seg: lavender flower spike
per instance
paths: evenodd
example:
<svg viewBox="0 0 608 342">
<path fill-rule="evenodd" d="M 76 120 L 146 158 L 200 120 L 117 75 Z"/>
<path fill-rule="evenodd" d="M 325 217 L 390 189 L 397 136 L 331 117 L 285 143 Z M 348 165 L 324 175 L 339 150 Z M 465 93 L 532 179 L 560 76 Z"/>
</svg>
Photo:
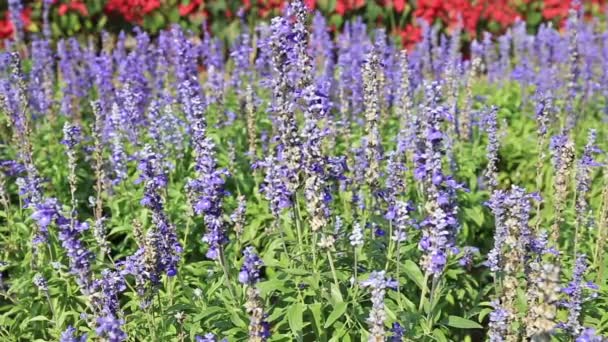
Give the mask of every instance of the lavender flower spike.
<svg viewBox="0 0 608 342">
<path fill-rule="evenodd" d="M 372 309 L 367 320 L 370 327 L 370 336 L 368 341 L 373 342 L 379 342 L 384 341 L 385 335 L 385 331 L 384 326 L 386 318 L 386 314 L 384 306 L 384 297 L 387 289 L 396 289 L 397 285 L 397 281 L 386 277 L 384 271 L 373 271 L 367 280 L 361 282 L 361 286 L 370 288 L 372 297 L 371 299 L 372 303 Z"/>
</svg>

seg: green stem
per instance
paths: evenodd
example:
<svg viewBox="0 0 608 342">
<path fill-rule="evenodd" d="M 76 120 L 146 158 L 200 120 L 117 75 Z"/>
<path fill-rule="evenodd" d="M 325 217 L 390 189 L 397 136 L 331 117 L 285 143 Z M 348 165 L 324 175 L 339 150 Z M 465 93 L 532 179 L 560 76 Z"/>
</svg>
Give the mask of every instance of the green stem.
<svg viewBox="0 0 608 342">
<path fill-rule="evenodd" d="M 423 286 L 420 298 L 418 309 L 419 312 L 422 311 L 423 306 L 425 297 L 428 290 L 428 281 L 429 275 L 428 271 L 429 270 L 425 271 L 424 280 Z"/>
<path fill-rule="evenodd" d="M 224 249 L 223 245 L 220 245 L 219 250 L 219 261 L 222 268 L 224 274 L 225 282 L 234 301 L 236 298 L 236 293 L 230 281 L 228 269 L 225 260 L 225 256 Z"/>
<path fill-rule="evenodd" d="M 385 271 L 388 271 L 389 264 L 392 258 L 393 251 L 395 246 L 394 247 L 394 242 L 392 238 L 393 234 L 393 230 L 392 221 L 389 221 L 389 235 L 388 233 L 389 245 L 386 259 L 385 268 L 384 266 Z"/>
<path fill-rule="evenodd" d="M 339 287 L 339 284 L 336 271 L 335 268 L 333 258 L 331 253 L 330 250 L 327 250 L 328 261 L 329 261 L 330 266 L 334 282 L 337 287 Z"/>
</svg>

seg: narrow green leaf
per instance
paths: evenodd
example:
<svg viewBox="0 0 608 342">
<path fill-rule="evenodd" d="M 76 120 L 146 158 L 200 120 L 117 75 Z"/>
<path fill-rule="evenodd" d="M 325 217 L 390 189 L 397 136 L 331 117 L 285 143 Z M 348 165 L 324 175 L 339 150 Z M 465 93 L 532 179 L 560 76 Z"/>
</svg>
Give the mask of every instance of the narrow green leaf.
<svg viewBox="0 0 608 342">
<path fill-rule="evenodd" d="M 345 313 L 347 307 L 347 303 L 341 302 L 339 303 L 338 303 L 334 306 L 334 310 L 332 312 L 328 317 L 325 323 L 324 328 L 328 328 L 329 327 L 338 319 Z"/>
<path fill-rule="evenodd" d="M 424 286 L 424 276 L 417 264 L 410 260 L 406 260 L 404 264 L 404 267 L 406 276 L 416 283 L 416 284 L 421 290 Z"/>
<path fill-rule="evenodd" d="M 452 316 L 452 315 L 448 317 L 447 324 L 448 326 L 457 328 L 466 329 L 484 329 L 481 325 L 474 321 L 462 317 L 456 316 Z"/>
<path fill-rule="evenodd" d="M 331 287 L 331 297 L 333 301 L 334 302 L 331 304 L 337 305 L 335 304 L 341 303 L 344 301 L 339 287 L 338 285 L 332 284 Z"/>
<path fill-rule="evenodd" d="M 315 303 L 310 305 L 309 303 L 308 308 L 313 318 L 314 327 L 316 336 L 319 341 L 325 342 L 327 339 L 325 332 L 323 329 L 322 322 L 323 318 L 322 313 L 322 303 Z"/>
<path fill-rule="evenodd" d="M 288 321 L 289 325 L 292 331 L 295 335 L 299 335 L 301 333 L 303 326 L 303 319 L 302 317 L 304 309 L 304 305 L 301 303 L 297 303 L 291 306 L 287 309 Z"/>
</svg>

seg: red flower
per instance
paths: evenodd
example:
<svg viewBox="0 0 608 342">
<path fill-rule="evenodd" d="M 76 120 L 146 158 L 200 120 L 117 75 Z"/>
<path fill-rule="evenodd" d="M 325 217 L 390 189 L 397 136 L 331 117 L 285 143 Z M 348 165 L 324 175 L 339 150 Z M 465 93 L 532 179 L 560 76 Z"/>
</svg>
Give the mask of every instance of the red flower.
<svg viewBox="0 0 608 342">
<path fill-rule="evenodd" d="M 0 39 L 4 39 L 12 37 L 14 28 L 12 23 L 9 18 L 9 13 L 10 12 L 6 11 L 4 17 L 4 19 L 0 20 Z"/>
<path fill-rule="evenodd" d="M 401 37 L 402 44 L 405 49 L 410 49 L 417 43 L 421 41 L 422 35 L 421 28 L 417 26 L 411 25 L 413 24 L 409 24 L 404 28 L 396 33 Z"/>
<path fill-rule="evenodd" d="M 316 6 L 316 0 L 304 0 L 305 5 L 306 5 L 309 10 L 314 10 Z"/>
<path fill-rule="evenodd" d="M 4 19 L 0 20 L 0 39 L 4 39 L 13 37 L 14 31 L 14 26 L 10 18 L 10 12 L 6 11 L 4 14 Z M 24 28 L 26 28 L 31 25 L 31 18 L 32 8 L 25 8 L 21 14 L 21 18 L 23 22 Z"/>
<path fill-rule="evenodd" d="M 107 13 L 119 13 L 126 21 L 134 23 L 141 23 L 144 16 L 160 7 L 160 0 L 109 0 L 104 8 Z"/>
<path fill-rule="evenodd" d="M 347 12 L 354 10 L 356 10 L 364 6 L 365 4 L 365 0 L 337 0 L 335 9 L 338 14 L 343 15 Z"/>
<path fill-rule="evenodd" d="M 188 4 L 185 5 L 181 4 L 178 7 L 180 17 L 181 16 L 185 16 L 190 14 L 194 12 L 202 4 L 202 0 L 190 0 Z"/>
<path fill-rule="evenodd" d="M 511 25 L 520 17 L 518 13 L 514 7 L 510 4 L 509 0 L 495 0 L 491 1 L 487 1 L 482 12 L 482 16 L 485 20 L 497 22 L 502 28 L 507 27 Z"/>
<path fill-rule="evenodd" d="M 403 11 L 405 7 L 405 1 L 403 0 L 393 0 L 393 6 L 395 10 L 399 13 L 403 12 Z"/>
<path fill-rule="evenodd" d="M 479 19 L 481 15 L 482 7 L 481 2 L 474 5 L 471 1 L 465 0 L 454 0 L 450 1 L 432 0 L 419 0 L 418 7 L 414 13 L 414 16 L 424 19 L 431 25 L 438 19 L 444 23 L 449 30 L 454 29 L 457 25 L 461 24 L 464 30 L 470 34 L 475 35 Z"/>
<path fill-rule="evenodd" d="M 405 0 L 380 0 L 380 5 L 385 8 L 394 9 L 399 13 L 400 13 L 404 10 L 405 6 Z"/>
<path fill-rule="evenodd" d="M 542 13 L 543 17 L 547 20 L 552 20 L 557 18 L 562 19 L 567 17 L 570 6 L 570 0 L 545 0 L 543 4 L 543 8 Z"/>
<path fill-rule="evenodd" d="M 60 4 L 58 10 L 58 14 L 61 16 L 65 15 L 68 11 L 72 11 L 80 13 L 83 16 L 88 16 L 88 10 L 85 4 L 77 0 L 71 0 L 68 4 L 64 3 Z"/>
</svg>

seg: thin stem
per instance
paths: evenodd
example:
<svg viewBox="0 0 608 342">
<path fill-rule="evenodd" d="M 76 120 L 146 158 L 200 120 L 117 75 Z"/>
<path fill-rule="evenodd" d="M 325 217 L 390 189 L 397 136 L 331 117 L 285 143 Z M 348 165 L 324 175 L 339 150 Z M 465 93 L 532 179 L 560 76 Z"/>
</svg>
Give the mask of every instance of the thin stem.
<svg viewBox="0 0 608 342">
<path fill-rule="evenodd" d="M 235 298 L 236 300 L 236 293 L 230 281 L 229 274 L 226 264 L 225 259 L 225 257 L 223 245 L 220 245 L 219 250 L 219 257 L 220 255 L 219 261 L 223 271 L 226 284 L 234 300 Z"/>
<path fill-rule="evenodd" d="M 428 283 L 429 273 L 428 271 L 429 270 L 425 271 L 424 280 L 423 286 L 420 298 L 418 309 L 419 313 L 422 309 L 424 304 L 424 300 L 427 292 L 428 290 Z"/>
<path fill-rule="evenodd" d="M 333 258 L 331 253 L 330 250 L 327 250 L 328 261 L 329 261 L 330 266 L 334 282 L 337 287 L 339 286 L 339 281 L 338 283 L 337 275 L 334 264 Z"/>
<path fill-rule="evenodd" d="M 384 267 L 385 271 L 388 271 L 389 263 L 390 263 L 394 248 L 394 242 L 392 238 L 393 234 L 393 228 L 392 221 L 389 221 L 389 232 L 388 236 L 389 240 L 389 246 L 388 248 L 386 262 Z"/>
<path fill-rule="evenodd" d="M 47 290 L 45 293 L 45 296 L 49 305 L 52 315 L 52 320 L 53 324 L 56 324 L 56 312 L 54 306 L 52 302 L 49 294 Z"/>
</svg>

